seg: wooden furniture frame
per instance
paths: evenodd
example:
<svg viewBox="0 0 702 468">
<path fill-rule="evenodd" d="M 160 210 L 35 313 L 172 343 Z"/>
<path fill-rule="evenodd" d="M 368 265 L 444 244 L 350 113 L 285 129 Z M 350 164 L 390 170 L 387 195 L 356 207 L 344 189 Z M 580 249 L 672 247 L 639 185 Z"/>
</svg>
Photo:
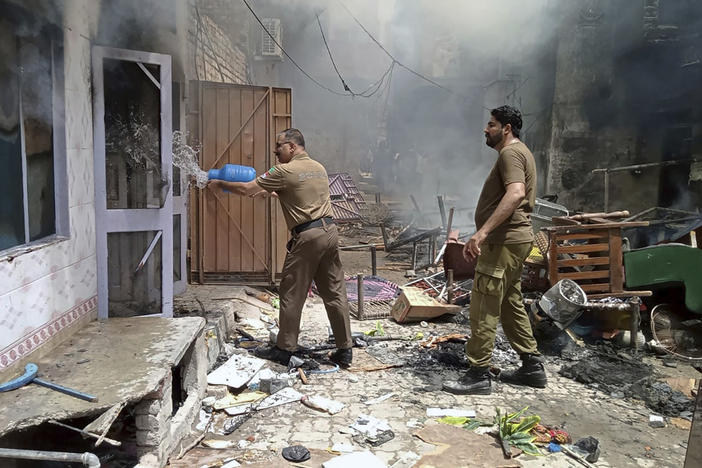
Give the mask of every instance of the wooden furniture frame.
<svg viewBox="0 0 702 468">
<path fill-rule="evenodd" d="M 624 291 L 624 273 L 622 249 L 622 228 L 646 226 L 649 222 L 616 222 L 614 223 L 585 224 L 566 226 L 547 227 L 543 229 L 549 236 L 548 258 L 549 262 L 549 278 L 552 285 L 565 278 L 575 281 L 588 295 L 589 299 L 612 297 L 649 296 L 651 291 Z"/>
</svg>

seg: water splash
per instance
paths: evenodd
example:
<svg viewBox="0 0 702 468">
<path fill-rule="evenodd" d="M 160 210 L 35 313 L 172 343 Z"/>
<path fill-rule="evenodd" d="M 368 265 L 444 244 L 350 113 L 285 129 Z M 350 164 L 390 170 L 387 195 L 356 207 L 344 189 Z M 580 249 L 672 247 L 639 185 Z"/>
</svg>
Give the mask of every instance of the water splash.
<svg viewBox="0 0 702 468">
<path fill-rule="evenodd" d="M 199 188 L 203 188 L 207 185 L 208 179 L 207 172 L 201 169 L 198 163 L 198 157 L 199 147 L 195 148 L 187 144 L 187 132 L 178 131 L 174 131 L 172 140 L 173 142 L 173 164 L 179 168 L 187 178 L 188 182 L 193 182 Z"/>
</svg>

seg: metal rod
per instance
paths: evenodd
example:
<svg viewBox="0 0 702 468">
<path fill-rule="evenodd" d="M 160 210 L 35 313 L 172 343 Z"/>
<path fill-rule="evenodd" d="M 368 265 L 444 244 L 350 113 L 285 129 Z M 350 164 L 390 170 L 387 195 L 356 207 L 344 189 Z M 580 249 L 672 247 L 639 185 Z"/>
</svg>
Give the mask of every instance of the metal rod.
<svg viewBox="0 0 702 468">
<path fill-rule="evenodd" d="M 363 311 L 363 300 L 364 302 L 363 293 L 363 274 L 357 274 L 357 294 L 358 298 L 357 307 L 357 312 L 358 320 L 364 320 Z"/>
<path fill-rule="evenodd" d="M 377 276 L 377 261 L 376 246 L 372 245 L 370 250 L 371 252 L 371 260 L 372 274 L 373 276 Z"/>
<path fill-rule="evenodd" d="M 140 62 L 136 62 L 139 67 L 146 75 L 159 90 L 161 89 L 161 85 L 158 81 L 148 69 Z"/>
<path fill-rule="evenodd" d="M 437 198 L 441 219 L 442 226 L 445 230 L 447 226 L 446 212 L 445 211 L 444 200 L 443 195 L 438 195 Z"/>
<path fill-rule="evenodd" d="M 610 172 L 608 171 L 604 173 L 604 211 L 607 212 L 609 211 L 609 194 L 610 176 Z"/>
<path fill-rule="evenodd" d="M 636 298 L 636 300 L 632 300 L 629 302 L 630 308 L 630 347 L 634 349 L 634 353 L 638 353 L 638 342 L 637 338 L 639 326 L 640 314 L 640 299 Z"/>
<path fill-rule="evenodd" d="M 448 304 L 452 304 L 453 302 L 454 290 L 454 280 L 453 282 L 454 273 L 453 269 L 448 269 L 447 272 L 447 300 Z"/>
<path fill-rule="evenodd" d="M 447 241 L 450 235 L 451 228 L 452 230 L 453 219 L 455 208 L 451 207 L 449 210 L 448 223 L 447 221 L 446 231 L 447 229 L 446 236 Z"/>
<path fill-rule="evenodd" d="M 444 243 L 438 253 L 434 259 L 433 264 L 436 265 L 440 262 L 445 252 L 446 246 L 448 244 Z"/>
<path fill-rule="evenodd" d="M 99 458 L 94 454 L 89 452 L 79 453 L 28 450 L 0 448 L 0 458 L 57 461 L 76 463 L 80 463 L 91 468 L 100 468 L 101 464 Z"/>
<path fill-rule="evenodd" d="M 154 238 L 151 242 L 144 254 L 141 260 L 137 266 L 134 272 L 135 273 L 142 269 L 152 252 L 156 244 L 162 235 L 162 231 L 158 231 Z"/>
<path fill-rule="evenodd" d="M 664 167 L 674 165 L 697 162 L 702 161 L 702 159 L 696 158 L 691 158 L 687 159 L 655 162 L 636 165 L 616 167 L 612 168 L 599 168 L 592 170 L 592 173 L 602 173 L 617 172 L 642 169 L 653 167 Z"/>
<path fill-rule="evenodd" d="M 434 262 L 433 261 L 436 255 L 436 245 L 437 237 L 436 235 L 432 235 L 430 239 L 430 245 L 429 264 L 433 264 Z"/>
<path fill-rule="evenodd" d="M 389 239 L 387 233 L 387 231 L 385 225 L 381 223 L 380 228 L 384 244 L 384 250 L 388 251 L 387 250 L 387 248 L 389 244 Z"/>
</svg>

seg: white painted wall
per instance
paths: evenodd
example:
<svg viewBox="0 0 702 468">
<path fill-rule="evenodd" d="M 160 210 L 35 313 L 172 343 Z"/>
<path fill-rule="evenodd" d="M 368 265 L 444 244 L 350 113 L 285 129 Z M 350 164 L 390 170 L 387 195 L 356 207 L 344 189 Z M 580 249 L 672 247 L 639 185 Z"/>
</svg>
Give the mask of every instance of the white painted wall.
<svg viewBox="0 0 702 468">
<path fill-rule="evenodd" d="M 29 354 L 41 348 L 47 349 L 57 334 L 65 334 L 81 321 L 95 315 L 97 300 L 93 156 L 93 139 L 90 75 L 90 0 L 65 0 L 64 33 L 65 117 L 70 234 L 70 239 L 53 243 L 12 258 L 0 258 L 0 371 L 26 359 Z"/>
</svg>

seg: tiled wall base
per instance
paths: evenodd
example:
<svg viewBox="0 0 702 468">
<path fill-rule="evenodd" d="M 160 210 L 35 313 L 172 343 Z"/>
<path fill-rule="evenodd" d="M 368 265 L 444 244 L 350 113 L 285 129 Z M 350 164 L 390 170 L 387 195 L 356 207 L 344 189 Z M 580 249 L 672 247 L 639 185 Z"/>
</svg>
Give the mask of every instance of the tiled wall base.
<svg viewBox="0 0 702 468">
<path fill-rule="evenodd" d="M 0 351 L 0 375 L 4 375 L 17 372 L 28 362 L 30 357 L 37 358 L 45 355 L 61 342 L 88 322 L 97 318 L 97 295 L 69 310 Z"/>
</svg>

